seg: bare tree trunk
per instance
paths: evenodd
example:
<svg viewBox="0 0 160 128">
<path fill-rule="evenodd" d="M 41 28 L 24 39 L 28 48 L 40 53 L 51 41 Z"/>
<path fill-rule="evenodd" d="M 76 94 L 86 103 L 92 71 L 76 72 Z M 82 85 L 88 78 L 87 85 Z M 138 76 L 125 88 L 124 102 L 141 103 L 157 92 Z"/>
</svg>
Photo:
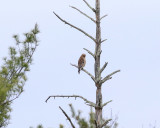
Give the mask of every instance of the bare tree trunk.
<svg viewBox="0 0 160 128">
<path fill-rule="evenodd" d="M 96 128 L 101 128 L 102 122 L 102 110 L 101 103 L 102 105 L 102 100 L 101 87 L 99 89 L 97 86 L 96 95 L 96 102 L 95 113 L 96 111 L 95 118 L 96 124 Z"/>
<path fill-rule="evenodd" d="M 100 17 L 100 0 L 95 0 L 95 8 L 94 8 L 85 0 L 83 0 L 85 3 L 95 14 L 96 19 L 93 18 L 89 16 L 88 15 L 77 8 L 73 6 L 69 6 L 72 8 L 76 10 L 86 17 L 88 18 L 96 24 L 96 38 L 95 38 L 80 28 L 75 26 L 63 19 L 58 15 L 54 12 L 53 12 L 57 17 L 59 19 L 66 24 L 79 31 L 91 39 L 95 42 L 95 53 L 93 53 L 87 49 L 85 47 L 84 50 L 86 50 L 95 60 L 94 69 L 95 73 L 95 77 L 89 72 L 85 69 L 83 67 L 82 71 L 83 71 L 92 78 L 93 82 L 94 81 L 97 88 L 96 91 L 96 103 L 92 102 L 81 96 L 77 95 L 53 95 L 48 97 L 46 101 L 46 102 L 52 97 L 56 98 L 57 97 L 69 97 L 67 98 L 74 97 L 76 100 L 76 98 L 80 98 L 84 100 L 86 104 L 95 108 L 95 122 L 96 128 L 102 128 L 108 124 L 111 119 L 109 119 L 105 121 L 102 120 L 102 110 L 104 106 L 105 106 L 113 100 L 111 100 L 103 104 L 102 103 L 102 97 L 101 88 L 102 84 L 106 82 L 108 80 L 112 79 L 112 75 L 116 74 L 116 73 L 121 71 L 119 70 L 117 70 L 109 74 L 103 78 L 101 78 L 101 74 L 107 66 L 108 62 L 104 62 L 106 63 L 100 69 L 100 56 L 102 51 L 101 50 L 101 43 L 106 41 L 108 39 L 105 39 L 101 40 L 101 31 L 100 22 L 103 18 L 107 16 L 107 15 Z M 74 64 L 70 64 L 73 66 L 77 68 L 78 68 L 78 66 Z M 67 118 L 69 118 L 67 117 L 65 112 L 63 112 Z M 74 127 L 70 121 L 71 124 L 73 128 L 75 128 Z"/>
<path fill-rule="evenodd" d="M 100 128 L 102 124 L 102 99 L 101 86 L 100 82 L 101 78 L 100 67 L 100 62 L 101 46 L 101 34 L 100 19 L 100 0 L 96 0 L 96 6 L 95 4 L 96 8 L 95 6 L 96 11 L 95 16 L 96 14 L 96 39 L 95 54 L 95 80 L 96 84 L 95 82 L 97 88 L 96 93 L 96 105 L 95 109 L 96 115 L 95 114 L 96 126 L 98 128 Z"/>
</svg>

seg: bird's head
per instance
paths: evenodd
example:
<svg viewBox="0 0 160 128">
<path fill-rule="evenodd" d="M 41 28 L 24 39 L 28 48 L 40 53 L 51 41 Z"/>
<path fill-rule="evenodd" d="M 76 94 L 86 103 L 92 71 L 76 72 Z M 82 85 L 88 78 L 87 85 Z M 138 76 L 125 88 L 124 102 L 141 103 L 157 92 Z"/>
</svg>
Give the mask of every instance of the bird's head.
<svg viewBox="0 0 160 128">
<path fill-rule="evenodd" d="M 85 58 L 86 56 L 86 54 L 81 54 L 83 55 L 81 56 Z"/>
</svg>

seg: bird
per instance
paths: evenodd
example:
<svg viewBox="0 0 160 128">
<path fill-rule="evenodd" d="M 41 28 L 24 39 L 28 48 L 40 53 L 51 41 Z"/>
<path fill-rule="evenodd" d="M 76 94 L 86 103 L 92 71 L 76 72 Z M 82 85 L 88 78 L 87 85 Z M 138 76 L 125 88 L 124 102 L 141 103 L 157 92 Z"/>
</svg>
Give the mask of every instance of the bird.
<svg viewBox="0 0 160 128">
<path fill-rule="evenodd" d="M 78 62 L 78 72 L 80 75 L 80 70 L 82 70 L 86 63 L 86 57 L 85 59 L 86 55 L 87 54 L 82 54 L 79 59 Z"/>
</svg>

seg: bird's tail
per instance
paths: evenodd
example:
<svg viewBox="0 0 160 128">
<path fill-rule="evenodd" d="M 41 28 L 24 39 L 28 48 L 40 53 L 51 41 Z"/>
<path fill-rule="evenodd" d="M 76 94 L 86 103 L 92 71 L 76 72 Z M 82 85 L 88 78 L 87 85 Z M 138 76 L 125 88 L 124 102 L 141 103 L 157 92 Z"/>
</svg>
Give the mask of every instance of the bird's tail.
<svg viewBox="0 0 160 128">
<path fill-rule="evenodd" d="M 80 75 L 80 68 L 78 68 L 78 72 Z"/>
</svg>

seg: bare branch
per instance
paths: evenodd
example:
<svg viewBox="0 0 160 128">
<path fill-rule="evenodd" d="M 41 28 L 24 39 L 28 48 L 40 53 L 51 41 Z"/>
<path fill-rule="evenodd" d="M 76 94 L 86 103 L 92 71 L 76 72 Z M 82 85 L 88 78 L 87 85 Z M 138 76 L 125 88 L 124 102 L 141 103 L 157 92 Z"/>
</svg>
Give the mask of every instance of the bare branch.
<svg viewBox="0 0 160 128">
<path fill-rule="evenodd" d="M 64 20 L 54 12 L 53 12 L 60 20 L 66 24 L 67 24 L 72 27 L 76 29 L 81 32 L 87 36 L 95 42 L 97 41 L 90 35 L 81 29 L 71 24 Z"/>
<path fill-rule="evenodd" d="M 90 6 L 86 0 L 83 0 L 90 9 L 94 12 L 96 12 L 96 10 L 92 7 Z"/>
<path fill-rule="evenodd" d="M 106 106 L 108 103 L 112 102 L 112 100 L 111 100 L 107 102 L 102 105 L 102 107 Z"/>
<path fill-rule="evenodd" d="M 101 43 L 105 42 L 107 39 L 105 39 L 101 41 Z"/>
<path fill-rule="evenodd" d="M 101 20 L 107 16 L 109 16 L 107 14 L 103 16 L 99 19 Z"/>
<path fill-rule="evenodd" d="M 84 69 L 80 69 L 89 75 L 95 83 L 95 79 L 93 75 L 83 68 Z M 78 66 L 73 64 L 70 64 L 73 66 L 77 68 L 78 68 Z"/>
<path fill-rule="evenodd" d="M 109 119 L 107 120 L 102 124 L 101 128 L 102 128 L 108 124 L 110 120 L 111 121 L 113 119 Z"/>
<path fill-rule="evenodd" d="M 78 11 L 85 16 L 91 20 L 95 23 L 97 22 L 92 18 L 86 14 L 75 7 L 73 6 L 69 6 L 72 8 Z"/>
<path fill-rule="evenodd" d="M 95 57 L 95 56 L 92 52 L 85 48 L 83 48 L 84 50 L 88 52 L 91 56 L 93 56 L 94 59 Z"/>
<path fill-rule="evenodd" d="M 104 69 L 105 69 L 108 64 L 108 62 L 105 62 L 105 63 L 102 68 L 101 67 L 100 73 L 102 73 Z"/>
<path fill-rule="evenodd" d="M 120 72 L 120 70 L 116 70 L 118 71 L 115 71 L 108 75 L 102 80 L 101 79 L 101 84 L 108 80 L 112 78 L 111 76 L 119 72 Z"/>
<path fill-rule="evenodd" d="M 72 127 L 72 128 L 76 128 L 75 127 L 72 122 L 70 118 L 63 109 L 59 106 L 59 107 L 65 116 L 66 116 L 70 123 Z"/>
<path fill-rule="evenodd" d="M 54 96 L 49 96 L 46 100 L 45 102 L 47 103 L 48 100 L 52 97 L 56 98 L 57 97 L 64 97 L 62 98 L 67 97 L 69 98 L 72 97 L 76 99 L 76 98 L 80 98 L 84 100 L 86 105 L 88 105 L 94 107 L 96 106 L 96 104 L 92 102 L 81 96 L 77 95 L 52 95 Z"/>
</svg>

